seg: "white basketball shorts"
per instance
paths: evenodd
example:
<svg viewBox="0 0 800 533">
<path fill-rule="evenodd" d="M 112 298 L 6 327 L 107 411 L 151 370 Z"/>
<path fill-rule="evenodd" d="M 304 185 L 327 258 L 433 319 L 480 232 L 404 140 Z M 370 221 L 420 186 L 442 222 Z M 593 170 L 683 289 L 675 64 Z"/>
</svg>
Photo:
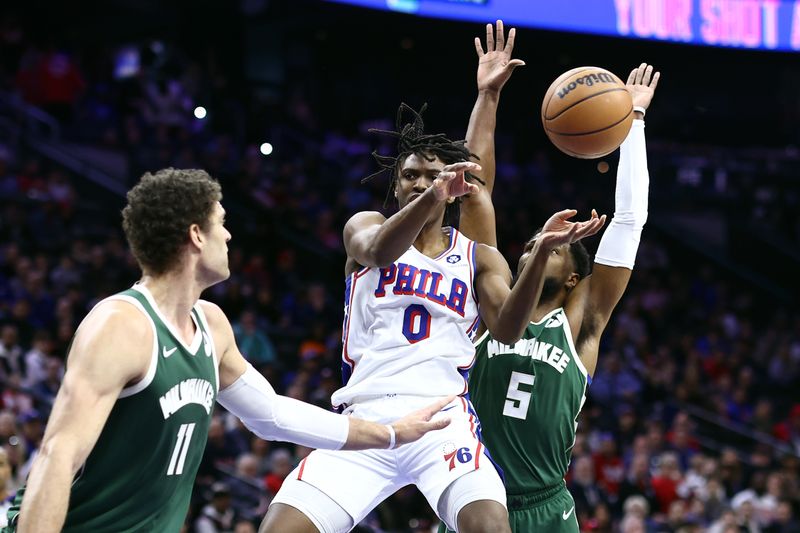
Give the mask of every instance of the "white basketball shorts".
<svg viewBox="0 0 800 533">
<path fill-rule="evenodd" d="M 429 432 L 419 440 L 391 450 L 338 451 L 316 450 L 306 457 L 287 478 L 272 503 L 291 503 L 281 501 L 281 491 L 299 481 L 307 483 L 323 492 L 350 515 L 356 525 L 382 501 L 405 485 L 414 484 L 426 498 L 430 505 L 448 525 L 460 509 L 439 509 L 439 498 L 453 482 L 468 473 L 480 470 L 482 475 L 464 478 L 475 480 L 475 486 L 464 487 L 470 496 L 466 498 L 451 498 L 461 507 L 474 501 L 483 500 L 497 501 L 505 507 L 506 503 L 504 485 L 478 437 L 478 420 L 471 405 L 464 397 L 458 397 L 433 418 L 450 416 L 451 424 L 443 430 Z M 392 395 L 354 404 L 344 412 L 359 418 L 386 423 L 431 403 L 435 398 Z M 306 514 L 317 514 L 313 502 L 305 502 L 302 511 Z"/>
</svg>

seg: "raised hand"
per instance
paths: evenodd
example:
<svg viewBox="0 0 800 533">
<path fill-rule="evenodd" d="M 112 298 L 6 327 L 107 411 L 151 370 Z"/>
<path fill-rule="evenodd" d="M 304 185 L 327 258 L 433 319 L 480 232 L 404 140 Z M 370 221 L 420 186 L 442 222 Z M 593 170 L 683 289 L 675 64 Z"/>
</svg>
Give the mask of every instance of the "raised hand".
<svg viewBox="0 0 800 533">
<path fill-rule="evenodd" d="M 396 438 L 396 446 L 415 441 L 430 431 L 442 429 L 450 424 L 450 419 L 446 417 L 431 421 L 431 418 L 438 413 L 445 407 L 455 399 L 455 396 L 451 396 L 438 400 L 428 406 L 414 412 L 391 424 L 395 430 Z"/>
<path fill-rule="evenodd" d="M 465 195 L 471 193 L 476 193 L 479 191 L 478 187 L 465 181 L 465 172 L 479 172 L 481 169 L 480 165 L 472 162 L 460 162 L 445 166 L 439 173 L 433 182 L 432 187 L 438 200 L 445 200 Z"/>
<path fill-rule="evenodd" d="M 486 24 L 486 50 L 484 51 L 480 38 L 475 37 L 475 46 L 479 59 L 477 75 L 477 82 L 479 91 L 500 91 L 516 67 L 525 65 L 524 61 L 517 59 L 511 59 L 516 32 L 513 27 L 509 32 L 507 41 L 505 38 L 502 19 L 496 22 L 496 39 L 494 29 L 491 24 Z"/>
<path fill-rule="evenodd" d="M 646 110 L 649 106 L 651 102 L 660 77 L 660 72 L 653 73 L 653 66 L 643 62 L 639 67 L 632 70 L 627 80 L 626 87 L 632 97 L 634 106 L 641 106 Z"/>
<path fill-rule="evenodd" d="M 606 215 L 598 216 L 598 213 L 593 209 L 592 214 L 589 220 L 581 222 L 572 222 L 568 220 L 576 215 L 577 211 L 572 209 L 568 209 L 556 213 L 548 219 L 536 241 L 538 245 L 547 249 L 551 249 L 566 244 L 570 244 L 579 240 L 597 233 L 603 226 L 606 220 Z"/>
</svg>

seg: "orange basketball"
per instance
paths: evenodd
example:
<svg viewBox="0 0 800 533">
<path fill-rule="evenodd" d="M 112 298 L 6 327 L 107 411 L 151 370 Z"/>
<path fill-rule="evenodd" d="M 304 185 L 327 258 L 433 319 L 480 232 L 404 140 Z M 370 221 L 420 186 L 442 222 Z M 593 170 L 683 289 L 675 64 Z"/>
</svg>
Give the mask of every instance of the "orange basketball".
<svg viewBox="0 0 800 533">
<path fill-rule="evenodd" d="M 578 158 L 589 159 L 604 156 L 615 150 L 625 139 L 631 127 L 633 119 L 633 108 L 632 99 L 623 81 L 607 70 L 597 67 L 580 67 L 568 71 L 557 78 L 550 86 L 543 100 L 541 113 L 543 126 L 548 137 L 562 152 Z"/>
</svg>

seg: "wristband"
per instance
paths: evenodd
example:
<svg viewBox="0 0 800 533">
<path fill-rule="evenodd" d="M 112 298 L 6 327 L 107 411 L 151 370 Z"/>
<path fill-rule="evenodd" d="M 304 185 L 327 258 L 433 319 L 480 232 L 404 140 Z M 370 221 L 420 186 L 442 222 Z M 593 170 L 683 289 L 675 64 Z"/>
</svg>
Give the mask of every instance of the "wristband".
<svg viewBox="0 0 800 533">
<path fill-rule="evenodd" d="M 633 108 L 633 112 L 638 112 L 642 113 L 643 118 L 646 114 L 646 110 L 644 107 L 640 106 L 634 106 Z"/>
<path fill-rule="evenodd" d="M 392 449 L 395 447 L 396 441 L 396 434 L 394 429 L 391 425 L 387 424 L 386 427 L 389 431 L 389 444 L 387 448 L 388 449 Z"/>
</svg>

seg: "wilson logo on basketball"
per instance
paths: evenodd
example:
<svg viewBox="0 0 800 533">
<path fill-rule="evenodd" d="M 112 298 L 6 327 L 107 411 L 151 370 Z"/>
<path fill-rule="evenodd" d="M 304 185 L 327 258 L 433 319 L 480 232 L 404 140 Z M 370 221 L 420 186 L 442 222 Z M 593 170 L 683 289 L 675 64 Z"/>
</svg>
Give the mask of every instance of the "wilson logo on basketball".
<svg viewBox="0 0 800 533">
<path fill-rule="evenodd" d="M 593 86 L 596 83 L 617 83 L 609 73 L 595 73 L 589 74 L 575 80 L 557 92 L 557 96 L 562 100 L 566 96 L 579 85 L 585 85 L 589 87 Z"/>
</svg>

